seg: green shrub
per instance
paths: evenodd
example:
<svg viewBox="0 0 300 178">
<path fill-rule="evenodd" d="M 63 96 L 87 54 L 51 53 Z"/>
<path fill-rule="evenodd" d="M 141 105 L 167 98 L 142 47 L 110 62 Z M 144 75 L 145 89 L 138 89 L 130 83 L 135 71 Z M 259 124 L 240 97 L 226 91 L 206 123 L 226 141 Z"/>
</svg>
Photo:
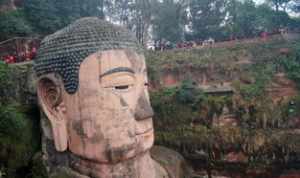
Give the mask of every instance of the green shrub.
<svg viewBox="0 0 300 178">
<path fill-rule="evenodd" d="M 285 57 L 281 56 L 278 60 L 280 65 L 283 66 L 284 69 L 287 74 L 287 75 L 291 80 L 295 81 L 299 89 L 300 87 L 300 51 L 299 51 L 295 54 L 293 54 L 289 56 Z"/>
<path fill-rule="evenodd" d="M 195 102 L 196 91 L 195 84 L 193 81 L 189 80 L 184 80 L 181 85 L 179 89 L 176 94 L 176 98 L 180 103 L 185 104 L 190 104 Z"/>
<path fill-rule="evenodd" d="M 97 0 L 74 0 L 70 1 L 54 0 L 24 0 L 24 10 L 26 14 L 27 19 L 29 20 L 36 31 L 42 34 L 47 34 L 52 33 L 68 25 L 73 21 L 82 17 L 99 16 L 101 15 L 101 11 L 97 8 L 101 6 L 101 1 Z"/>
<path fill-rule="evenodd" d="M 264 64 L 259 64 L 251 66 L 248 70 L 251 77 L 252 76 L 254 80 L 255 81 L 249 84 L 244 84 L 238 83 L 240 84 L 234 86 L 238 88 L 236 88 L 243 97 L 245 99 L 249 101 L 254 98 L 257 98 L 263 96 L 265 93 L 265 89 L 271 81 L 275 72 L 275 65 L 271 63 L 272 64 L 268 63 Z"/>
<path fill-rule="evenodd" d="M 0 109 L 0 135 L 4 136 L 5 135 L 17 140 L 22 138 L 23 133 L 23 130 L 26 130 L 26 124 L 25 115 L 19 111 L 17 110 L 16 106 L 12 105 L 7 105 L 9 106 L 1 106 Z"/>
<path fill-rule="evenodd" d="M 21 178 L 26 177 L 26 173 L 30 173 L 30 169 L 33 156 L 40 148 L 40 136 L 38 116 L 39 115 L 36 108 L 23 105 L 19 103 L 15 103 L 10 99 L 11 93 L 7 91 L 11 90 L 12 85 L 12 81 L 11 77 L 13 74 L 11 68 L 7 65 L 3 63 L 0 63 L 0 131 L 0 167 L 1 173 L 4 172 L 8 178 Z"/>
<path fill-rule="evenodd" d="M 0 34 L 1 32 L 0 40 L 5 40 L 13 37 L 20 36 L 27 36 L 31 34 L 32 32 L 32 28 L 26 19 L 23 11 L 21 10 L 14 10 L 16 11 L 11 11 L 3 13 L 0 13 Z"/>
<path fill-rule="evenodd" d="M 6 64 L 5 63 L 0 61 L 0 94 L 0 105 L 8 103 L 10 100 L 10 95 L 9 93 L 11 92 L 12 84 L 11 76 L 12 74 L 11 68 Z"/>
</svg>

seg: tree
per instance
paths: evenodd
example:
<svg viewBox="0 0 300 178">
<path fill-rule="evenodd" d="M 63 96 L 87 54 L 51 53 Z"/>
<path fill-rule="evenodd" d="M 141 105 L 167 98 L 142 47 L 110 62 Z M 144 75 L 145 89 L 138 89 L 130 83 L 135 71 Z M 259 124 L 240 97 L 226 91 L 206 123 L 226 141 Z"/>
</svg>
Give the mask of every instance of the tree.
<svg viewBox="0 0 300 178">
<path fill-rule="evenodd" d="M 186 5 L 181 2 L 176 2 L 173 0 L 164 0 L 162 3 L 158 2 L 156 6 L 156 10 L 154 14 L 153 26 L 154 38 L 159 40 L 164 39 L 165 39 L 172 42 L 176 42 L 182 40 L 184 33 L 184 21 L 186 18 L 186 11 L 185 6 Z"/>
<path fill-rule="evenodd" d="M 256 28 L 260 31 L 268 31 L 270 32 L 279 27 L 281 23 L 285 23 L 289 22 L 287 20 L 282 18 L 283 19 L 279 21 L 277 13 L 266 4 L 261 4 L 263 5 L 258 6 L 256 10 L 256 16 L 257 14 L 255 25 L 256 23 Z"/>
<path fill-rule="evenodd" d="M 227 25 L 226 27 L 230 34 L 236 37 L 253 37 L 258 35 L 262 31 L 272 31 L 277 26 L 275 22 L 277 17 L 276 13 L 269 6 L 265 4 L 256 7 L 254 2 L 252 0 L 248 0 L 241 2 L 236 0 L 232 0 L 228 7 L 228 14 Z"/>
<path fill-rule="evenodd" d="M 19 36 L 26 36 L 31 34 L 32 32 L 32 28 L 27 20 L 25 19 L 23 11 L 19 10 L 15 10 L 17 11 L 11 11 L 3 13 L 0 14 L 0 32 L 1 34 L 0 39 L 1 41 L 4 40 L 14 37 Z"/>
<path fill-rule="evenodd" d="M 104 12 L 106 19 L 107 19 L 112 22 L 127 26 L 129 22 L 131 14 L 132 9 L 131 7 L 134 1 L 132 0 L 104 0 Z"/>
<path fill-rule="evenodd" d="M 133 12 L 133 19 L 132 19 L 134 23 L 131 23 L 131 29 L 134 29 L 136 36 L 138 40 L 141 44 L 145 45 L 147 41 L 149 33 L 148 34 L 149 27 L 150 27 L 153 14 L 153 7 L 154 9 L 153 3 L 156 1 L 150 0 L 134 0 L 136 1 L 132 4 Z"/>
<path fill-rule="evenodd" d="M 227 1 L 225 0 L 191 0 L 190 7 L 189 6 L 190 12 L 190 28 L 192 31 L 192 35 L 194 38 L 201 39 L 206 39 L 209 37 L 219 38 L 222 33 L 223 29 L 223 23 L 225 22 L 226 14 L 226 7 Z"/>
<path fill-rule="evenodd" d="M 105 5 L 105 11 L 104 11 L 106 19 L 107 19 L 112 22 L 115 23 L 127 26 L 127 28 L 134 32 L 138 40 L 141 44 L 145 45 L 149 36 L 149 30 L 153 16 L 153 9 L 156 8 L 155 5 L 157 1 L 158 0 L 105 0 L 104 7 Z"/>
<path fill-rule="evenodd" d="M 67 25 L 73 21 L 81 17 L 92 16 L 102 16 L 103 14 L 101 11 L 103 3 L 101 0 L 24 0 L 24 9 L 28 19 L 29 19 L 38 32 L 45 34 L 51 33 Z"/>
<path fill-rule="evenodd" d="M 266 0 L 269 2 L 275 7 L 276 12 L 278 12 L 280 7 L 281 9 L 282 7 L 283 11 L 286 11 L 288 3 L 292 1 L 290 0 Z"/>
</svg>

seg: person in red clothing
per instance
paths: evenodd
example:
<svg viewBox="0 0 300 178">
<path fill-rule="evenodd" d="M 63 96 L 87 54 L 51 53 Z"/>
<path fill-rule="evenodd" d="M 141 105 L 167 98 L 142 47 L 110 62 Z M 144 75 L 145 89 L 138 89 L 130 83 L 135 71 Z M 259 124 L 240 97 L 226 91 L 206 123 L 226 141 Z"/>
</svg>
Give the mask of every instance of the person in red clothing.
<svg viewBox="0 0 300 178">
<path fill-rule="evenodd" d="M 11 55 L 9 57 L 9 63 L 16 63 L 16 57 Z"/>
<path fill-rule="evenodd" d="M 36 47 L 33 47 L 31 51 L 31 59 L 34 59 L 36 57 L 37 49 Z"/>
<path fill-rule="evenodd" d="M 8 55 L 7 54 L 4 58 L 4 62 L 6 63 L 10 63 L 10 56 Z"/>
<path fill-rule="evenodd" d="M 15 63 L 16 63 L 16 57 L 11 55 L 8 55 L 4 57 L 4 62 L 8 64 Z"/>
<path fill-rule="evenodd" d="M 265 31 L 264 30 L 261 34 L 261 37 L 263 41 L 266 41 L 268 38 L 268 33 Z"/>
</svg>

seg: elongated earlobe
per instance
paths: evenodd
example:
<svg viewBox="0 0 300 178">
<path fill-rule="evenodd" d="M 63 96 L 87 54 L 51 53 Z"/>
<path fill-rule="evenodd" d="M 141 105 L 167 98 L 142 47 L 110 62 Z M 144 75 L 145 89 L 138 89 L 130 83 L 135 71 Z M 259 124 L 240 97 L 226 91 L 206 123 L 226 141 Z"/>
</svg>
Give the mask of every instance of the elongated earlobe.
<svg viewBox="0 0 300 178">
<path fill-rule="evenodd" d="M 64 113 L 62 111 L 58 110 L 59 115 L 61 115 L 61 116 L 58 120 L 52 121 L 54 120 L 50 120 L 51 123 L 53 136 L 56 150 L 61 152 L 66 150 L 68 145 L 67 144 L 67 129 L 66 125 L 67 125 L 66 121 L 63 117 Z"/>
<path fill-rule="evenodd" d="M 67 144 L 68 142 L 67 126 L 66 119 L 66 108 L 62 100 L 62 91 L 60 87 L 59 86 L 58 81 L 54 77 L 48 76 L 47 77 L 41 78 L 38 82 L 38 87 L 37 89 L 39 101 L 42 108 L 45 114 L 49 120 L 52 128 L 52 132 L 56 150 L 61 152 L 66 150 L 68 146 Z"/>
</svg>

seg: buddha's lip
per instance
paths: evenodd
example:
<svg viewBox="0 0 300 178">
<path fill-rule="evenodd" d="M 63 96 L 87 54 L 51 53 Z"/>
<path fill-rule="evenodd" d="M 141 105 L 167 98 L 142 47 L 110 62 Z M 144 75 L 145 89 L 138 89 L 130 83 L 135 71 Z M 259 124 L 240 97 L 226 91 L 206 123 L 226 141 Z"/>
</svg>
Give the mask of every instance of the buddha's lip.
<svg viewBox="0 0 300 178">
<path fill-rule="evenodd" d="M 115 162 L 116 163 L 105 161 L 95 161 L 90 159 L 82 158 L 84 157 L 79 157 L 81 160 L 81 162 L 77 162 L 77 164 L 73 164 L 74 167 L 78 166 L 83 162 L 85 162 L 94 165 L 92 164 L 97 165 L 114 165 L 119 163 L 122 162 L 128 161 L 133 159 L 137 157 L 138 156 L 142 156 L 147 154 L 148 152 L 149 154 L 148 150 L 141 152 L 137 154 L 133 155 L 130 156 L 125 159 L 121 159 Z"/>
<path fill-rule="evenodd" d="M 136 133 L 137 136 L 146 134 L 150 133 L 154 131 L 153 127 L 150 128 L 142 132 Z"/>
</svg>

